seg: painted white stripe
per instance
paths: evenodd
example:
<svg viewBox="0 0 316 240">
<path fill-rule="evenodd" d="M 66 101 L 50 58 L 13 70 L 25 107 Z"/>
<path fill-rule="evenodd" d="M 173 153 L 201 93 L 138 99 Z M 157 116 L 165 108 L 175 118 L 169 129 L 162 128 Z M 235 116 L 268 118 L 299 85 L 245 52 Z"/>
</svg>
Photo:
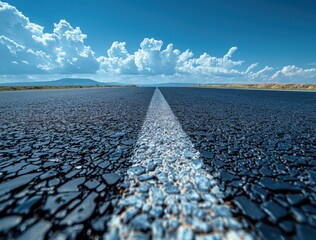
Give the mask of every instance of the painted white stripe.
<svg viewBox="0 0 316 240">
<path fill-rule="evenodd" d="M 105 239 L 252 239 L 251 235 L 245 232 L 239 223 L 232 216 L 230 209 L 222 200 L 222 193 L 214 180 L 202 167 L 202 163 L 199 152 L 194 148 L 192 143 L 182 128 L 159 89 L 156 89 L 149 107 L 134 154 L 131 160 L 133 165 L 127 172 L 125 184 L 130 184 L 124 191 L 115 213 L 108 225 L 109 233 L 105 235 Z"/>
</svg>

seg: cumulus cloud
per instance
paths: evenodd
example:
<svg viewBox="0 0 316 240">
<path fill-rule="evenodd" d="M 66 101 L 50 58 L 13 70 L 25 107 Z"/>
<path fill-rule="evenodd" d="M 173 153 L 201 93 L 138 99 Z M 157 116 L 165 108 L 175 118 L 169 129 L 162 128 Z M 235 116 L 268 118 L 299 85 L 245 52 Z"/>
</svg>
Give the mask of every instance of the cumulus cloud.
<svg viewBox="0 0 316 240">
<path fill-rule="evenodd" d="M 189 58 L 177 67 L 180 72 L 209 74 L 216 76 L 221 76 L 240 75 L 243 73 L 236 69 L 234 67 L 243 65 L 243 61 L 235 61 L 231 60 L 232 55 L 237 49 L 237 47 L 231 47 L 228 51 L 223 57 L 213 57 L 206 53 L 202 54 L 199 58 Z"/>
<path fill-rule="evenodd" d="M 2 60 L 0 63 L 0 74 L 39 73 L 95 73 L 99 67 L 99 63 L 90 47 L 85 45 L 84 41 L 87 36 L 81 32 L 79 27 L 73 28 L 66 20 L 61 20 L 58 24 L 54 24 L 54 29 L 52 33 L 44 33 L 44 27 L 37 24 L 33 23 L 13 6 L 0 1 L 0 57 Z"/>
<path fill-rule="evenodd" d="M 108 72 L 124 74 L 160 75 L 172 75 L 177 73 L 188 74 L 194 74 L 194 73 L 226 76 L 233 75 L 243 75 L 243 73 L 234 68 L 243 64 L 243 61 L 235 61 L 231 59 L 233 54 L 237 49 L 237 47 L 231 47 L 223 57 L 213 57 L 205 53 L 197 58 L 193 58 L 194 54 L 189 50 L 182 52 L 178 49 L 174 49 L 173 44 L 169 44 L 163 49 L 163 42 L 164 41 L 146 38 L 140 43 L 140 48 L 132 54 L 129 53 L 126 48 L 126 42 L 114 42 L 111 47 L 107 52 L 108 56 L 99 58 L 100 64 L 101 62 L 100 72 Z"/>
<path fill-rule="evenodd" d="M 124 42 L 119 42 L 115 41 L 114 43 L 113 41 L 111 48 L 107 51 L 108 57 L 104 57 L 104 56 L 97 58 L 100 63 L 100 68 L 99 73 L 106 73 L 127 74 L 135 74 L 138 72 L 137 69 L 136 64 L 135 66 L 134 56 L 129 54 L 126 48 L 126 43 Z"/>
<path fill-rule="evenodd" d="M 300 68 L 294 65 L 290 65 L 284 67 L 280 70 L 274 73 L 272 77 L 273 80 L 282 81 L 280 82 L 289 81 L 296 81 L 297 79 L 304 80 L 309 80 L 313 83 L 316 83 L 316 68 L 312 68 L 306 69 Z"/>
<path fill-rule="evenodd" d="M 172 44 L 167 45 L 166 49 L 162 50 L 163 42 L 160 40 L 145 38 L 140 44 L 140 48 L 135 52 L 130 55 L 126 49 L 126 42 L 114 42 L 111 47 L 107 52 L 108 56 L 99 58 L 100 64 L 100 72 L 111 72 L 123 74 L 132 74 L 155 75 L 161 75 L 159 74 L 170 75 L 175 74 L 178 61 L 180 61 L 180 56 L 182 57 L 179 50 L 173 48 Z"/>
<path fill-rule="evenodd" d="M 163 43 L 161 40 L 158 40 L 145 38 L 140 45 L 140 49 L 134 54 L 135 58 L 135 63 L 139 71 L 144 74 L 154 75 L 159 74 L 171 75 L 174 74 L 180 51 L 176 49 L 173 49 L 173 45 L 169 44 L 165 49 L 161 51 Z"/>
</svg>

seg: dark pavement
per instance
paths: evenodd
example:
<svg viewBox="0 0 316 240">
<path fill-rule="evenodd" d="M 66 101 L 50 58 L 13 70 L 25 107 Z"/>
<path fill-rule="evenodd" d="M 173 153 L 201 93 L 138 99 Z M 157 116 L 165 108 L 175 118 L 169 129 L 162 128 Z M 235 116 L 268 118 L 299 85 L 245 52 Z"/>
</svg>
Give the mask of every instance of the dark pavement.
<svg viewBox="0 0 316 240">
<path fill-rule="evenodd" d="M 0 238 L 40 239 L 47 235 L 50 239 L 62 239 L 96 237 L 105 231 L 106 224 L 120 194 L 115 186 L 123 177 L 130 163 L 127 161 L 130 157 L 146 114 L 154 89 L 150 88 L 116 88 L 111 89 L 53 90 L 11 92 L 0 92 Z"/>
<path fill-rule="evenodd" d="M 207 169 L 218 181 L 225 194 L 225 202 L 232 206 L 235 216 L 240 219 L 246 229 L 253 230 L 264 239 L 316 239 L 316 93 L 308 92 L 300 92 L 212 89 L 182 88 L 160 88 L 163 94 L 186 132 L 190 137 L 195 146 L 201 153 Z"/>
<path fill-rule="evenodd" d="M 51 90 L 11 92 L 0 92 L 0 239 L 39 239 L 43 238 L 56 239 L 99 238 L 106 230 L 106 225 L 122 192 L 116 185 L 122 180 L 131 164 L 129 160 L 132 154 L 154 90 L 153 88 L 120 88 L 113 89 Z M 256 232 L 258 236 L 264 239 L 316 239 L 316 93 L 308 92 L 299 92 L 181 88 L 160 88 L 164 96 L 197 150 L 201 152 L 206 170 L 215 177 L 224 194 L 225 203 L 231 207 L 235 218 L 239 219 L 245 229 Z"/>
</svg>

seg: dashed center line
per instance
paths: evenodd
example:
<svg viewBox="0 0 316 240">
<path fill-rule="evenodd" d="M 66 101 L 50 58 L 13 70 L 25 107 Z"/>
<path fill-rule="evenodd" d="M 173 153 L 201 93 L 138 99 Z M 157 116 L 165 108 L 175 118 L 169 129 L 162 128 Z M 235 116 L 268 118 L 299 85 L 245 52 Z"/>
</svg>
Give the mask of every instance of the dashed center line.
<svg viewBox="0 0 316 240">
<path fill-rule="evenodd" d="M 238 239 L 253 239 L 252 235 L 243 230 L 241 224 L 233 217 L 230 208 L 223 202 L 223 195 L 212 176 L 203 169 L 203 163 L 200 159 L 200 155 L 184 131 L 159 89 L 156 89 L 151 101 L 135 150 L 133 157 L 131 158 L 132 166 L 128 171 L 123 185 L 125 188 L 123 194 L 108 225 L 109 232 L 105 239 Z"/>
</svg>

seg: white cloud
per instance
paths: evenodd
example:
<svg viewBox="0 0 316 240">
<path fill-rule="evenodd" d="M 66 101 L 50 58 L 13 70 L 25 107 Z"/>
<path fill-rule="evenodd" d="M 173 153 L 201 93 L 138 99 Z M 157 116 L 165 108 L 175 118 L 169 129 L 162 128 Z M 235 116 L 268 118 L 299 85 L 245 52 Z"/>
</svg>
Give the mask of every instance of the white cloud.
<svg viewBox="0 0 316 240">
<path fill-rule="evenodd" d="M 14 41 L 4 36 L 0 36 L 0 56 L 1 60 L 0 65 L 0 73 L 5 74 L 10 74 L 33 73 L 42 73 L 44 72 L 38 64 L 43 64 L 48 66 L 47 59 L 49 62 L 49 57 L 45 53 L 38 51 L 34 51 L 26 48 L 25 46 L 21 45 Z"/>
<path fill-rule="evenodd" d="M 114 43 L 113 41 L 111 48 L 107 51 L 108 57 L 103 56 L 97 59 L 100 63 L 100 68 L 99 73 L 106 73 L 127 74 L 135 74 L 138 72 L 137 69 L 136 64 L 135 66 L 134 56 L 129 54 L 126 48 L 126 43 L 124 42 L 119 42 L 115 41 Z"/>
<path fill-rule="evenodd" d="M 277 81 L 284 82 L 290 82 L 300 80 L 310 81 L 312 83 L 316 83 L 316 68 L 312 68 L 306 69 L 300 68 L 294 65 L 289 65 L 282 68 L 282 69 L 278 71 L 273 74 L 272 79 Z"/>
<path fill-rule="evenodd" d="M 162 50 L 163 42 L 160 40 L 145 38 L 140 44 L 140 48 L 132 55 L 127 52 L 125 42 L 114 42 L 109 50 L 107 51 L 108 55 L 107 57 L 100 57 L 99 60 L 101 64 L 100 69 L 101 72 L 111 72 L 123 74 L 132 74 L 155 75 L 171 75 L 176 73 L 177 64 L 179 60 L 180 55 L 180 51 L 176 49 L 173 49 L 173 45 L 169 44 L 166 49 Z"/>
<path fill-rule="evenodd" d="M 191 52 L 188 48 L 187 50 L 179 55 L 179 59 L 178 63 L 182 64 L 182 63 L 186 62 L 186 61 L 194 56 L 193 52 Z"/>
<path fill-rule="evenodd" d="M 228 51 L 222 58 L 218 57 L 213 57 L 206 53 L 202 54 L 199 58 L 194 58 L 190 57 L 184 61 L 178 67 L 179 72 L 188 73 L 205 74 L 217 76 L 228 76 L 226 77 L 242 75 L 242 72 L 235 68 L 242 65 L 244 61 L 237 61 L 231 60 L 233 54 L 237 49 L 237 47 L 231 47 Z"/>
<path fill-rule="evenodd" d="M 123 59 L 128 57 L 129 55 L 128 50 L 127 52 L 125 45 L 126 47 L 126 42 L 120 42 L 114 41 L 110 49 L 107 51 L 109 58 L 121 58 Z"/>
<path fill-rule="evenodd" d="M 139 72 L 143 74 L 154 75 L 164 74 L 165 75 L 170 75 L 174 74 L 180 52 L 180 51 L 176 49 L 174 50 L 172 44 L 169 44 L 165 50 L 161 50 L 163 43 L 161 40 L 158 40 L 145 38 L 140 45 L 141 48 L 136 52 L 134 53 L 135 59 L 135 63 L 137 67 Z"/>
<path fill-rule="evenodd" d="M 87 36 L 81 32 L 79 27 L 73 28 L 66 20 L 61 20 L 58 24 L 54 24 L 54 29 L 53 33 L 45 33 L 43 27 L 32 22 L 14 7 L 4 2 L 0 2 L 0 57 L 2 60 L 0 63 L 0 74 L 43 73 L 95 73 L 100 66 L 90 47 L 85 45 L 84 41 Z"/>
<path fill-rule="evenodd" d="M 101 57 L 98 59 L 101 63 L 100 72 L 104 73 L 109 72 L 123 74 L 159 75 L 173 75 L 177 73 L 186 74 L 205 74 L 217 76 L 227 76 L 242 75 L 244 73 L 234 68 L 242 65 L 244 61 L 235 61 L 231 59 L 233 54 L 237 49 L 237 47 L 233 47 L 221 58 L 211 56 L 206 53 L 202 54 L 199 58 L 193 58 L 193 54 L 189 49 L 181 53 L 178 49 L 174 49 L 173 44 L 168 44 L 164 50 L 163 47 L 163 42 L 164 41 L 146 38 L 140 43 L 140 48 L 132 54 L 128 53 L 125 42 L 114 42 L 111 47 L 107 52 L 108 56 L 106 57 Z"/>
<path fill-rule="evenodd" d="M 267 66 L 260 70 L 256 72 L 255 72 L 249 71 L 250 70 L 249 69 L 252 65 L 247 69 L 246 73 L 248 71 L 250 72 L 248 72 L 248 77 L 252 79 L 259 79 L 267 81 L 271 78 L 271 76 L 273 69 L 272 67 Z"/>
<path fill-rule="evenodd" d="M 245 72 L 245 74 L 247 74 L 251 72 L 254 68 L 258 66 L 258 63 L 254 63 L 250 65 Z"/>
</svg>

